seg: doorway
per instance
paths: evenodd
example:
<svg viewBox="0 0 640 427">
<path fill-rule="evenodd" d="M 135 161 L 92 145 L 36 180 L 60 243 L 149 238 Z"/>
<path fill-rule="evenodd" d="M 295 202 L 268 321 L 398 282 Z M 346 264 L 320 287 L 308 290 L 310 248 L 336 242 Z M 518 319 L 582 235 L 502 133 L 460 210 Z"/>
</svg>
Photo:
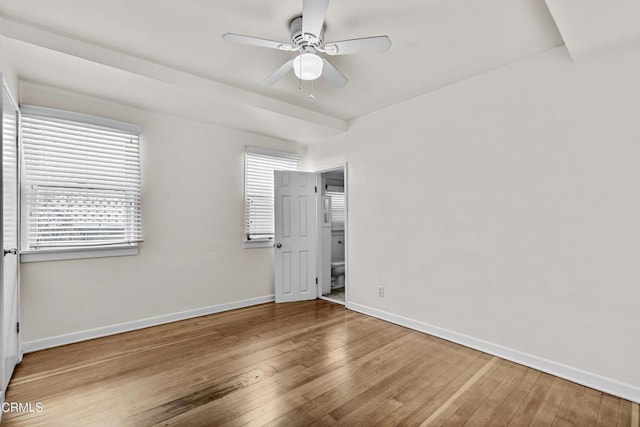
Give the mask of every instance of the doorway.
<svg viewBox="0 0 640 427">
<path fill-rule="evenodd" d="M 318 294 L 319 298 L 342 304 L 346 303 L 347 278 L 346 255 L 347 239 L 346 216 L 346 170 L 345 165 L 318 172 L 319 203 L 318 222 L 318 275 L 319 279 Z"/>
<path fill-rule="evenodd" d="M 317 172 L 285 171 L 274 171 L 274 239 L 275 301 L 279 303 L 320 298 L 345 305 L 348 300 L 348 261 L 347 179 L 346 164 Z"/>
</svg>

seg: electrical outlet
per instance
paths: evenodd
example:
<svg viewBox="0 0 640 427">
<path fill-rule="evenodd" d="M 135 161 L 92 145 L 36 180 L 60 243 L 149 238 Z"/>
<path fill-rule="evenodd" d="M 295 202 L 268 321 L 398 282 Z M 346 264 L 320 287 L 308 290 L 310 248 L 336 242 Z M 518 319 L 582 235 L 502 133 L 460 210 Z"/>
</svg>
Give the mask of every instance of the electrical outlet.
<svg viewBox="0 0 640 427">
<path fill-rule="evenodd" d="M 380 297 L 384 297 L 384 287 L 383 285 L 379 285 L 378 288 L 378 296 Z"/>
</svg>

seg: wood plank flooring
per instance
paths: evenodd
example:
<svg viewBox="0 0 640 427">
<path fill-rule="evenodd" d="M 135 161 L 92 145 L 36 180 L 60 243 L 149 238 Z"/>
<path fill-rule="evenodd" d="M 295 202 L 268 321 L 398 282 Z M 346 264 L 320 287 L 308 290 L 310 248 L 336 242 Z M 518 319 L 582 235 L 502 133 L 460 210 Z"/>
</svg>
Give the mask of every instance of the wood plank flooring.
<svg viewBox="0 0 640 427">
<path fill-rule="evenodd" d="M 400 425 L 456 426 L 591 426 L 638 427 L 638 405 L 493 356 L 344 309 L 341 305 L 320 300 L 297 303 L 267 304 L 183 321 L 38 352 L 26 355 L 8 389 L 7 402 L 42 402 L 44 410 L 39 413 L 4 413 L 3 425 L 89 426 L 204 425 L 315 425 L 381 426 Z"/>
</svg>

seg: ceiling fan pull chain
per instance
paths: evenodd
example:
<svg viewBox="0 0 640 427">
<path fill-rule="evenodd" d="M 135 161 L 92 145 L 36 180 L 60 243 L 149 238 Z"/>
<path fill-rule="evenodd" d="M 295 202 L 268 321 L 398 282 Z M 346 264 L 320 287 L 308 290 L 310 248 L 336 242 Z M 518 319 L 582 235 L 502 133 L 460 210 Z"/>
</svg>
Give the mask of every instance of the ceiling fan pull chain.
<svg viewBox="0 0 640 427">
<path fill-rule="evenodd" d="M 299 90 L 303 91 L 302 75 L 301 71 L 302 67 L 302 59 L 301 57 L 298 73 L 300 77 L 299 78 Z"/>
</svg>

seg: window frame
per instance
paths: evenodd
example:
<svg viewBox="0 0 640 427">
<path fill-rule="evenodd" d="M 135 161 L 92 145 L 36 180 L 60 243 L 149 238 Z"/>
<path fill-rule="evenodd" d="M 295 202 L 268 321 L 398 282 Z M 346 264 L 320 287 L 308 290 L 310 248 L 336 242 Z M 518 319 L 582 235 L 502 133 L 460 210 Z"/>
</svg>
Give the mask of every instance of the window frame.
<svg viewBox="0 0 640 427">
<path fill-rule="evenodd" d="M 53 248 L 30 249 L 26 240 L 27 232 L 27 222 L 25 216 L 28 211 L 25 204 L 27 199 L 23 197 L 24 189 L 24 174 L 26 169 L 22 136 L 22 125 L 21 123 L 19 142 L 19 172 L 20 214 L 21 222 L 20 229 L 22 238 L 20 242 L 20 258 L 23 263 L 33 262 L 123 256 L 134 256 L 139 254 L 139 243 L 123 243 L 103 245 L 94 245 Z M 138 135 L 138 142 L 140 150 L 142 145 L 142 127 L 131 123 L 106 118 L 77 112 L 32 105 L 20 105 L 21 118 L 24 115 L 38 116 L 47 118 L 67 120 L 89 125 L 112 129 Z M 142 170 L 142 157 L 140 153 L 138 161 Z M 142 186 L 140 186 L 140 194 L 142 191 Z"/>
<path fill-rule="evenodd" d="M 346 205 L 344 187 L 338 187 L 329 185 L 325 189 L 325 195 L 330 198 L 330 205 L 331 227 L 332 231 L 344 231 L 345 227 L 345 223 L 346 211 L 345 207 Z M 341 212 L 340 219 L 341 220 L 337 221 L 336 208 L 335 198 L 341 198 Z"/>
<path fill-rule="evenodd" d="M 244 246 L 246 248 L 257 248 L 274 247 L 274 239 L 249 239 L 248 236 L 247 223 L 248 219 L 247 196 L 247 157 L 249 153 L 253 153 L 268 156 L 279 158 L 294 159 L 298 161 L 298 167 L 297 171 L 302 171 L 303 160 L 302 155 L 292 152 L 280 151 L 262 147 L 251 146 L 247 145 L 244 151 L 244 177 L 243 200 L 244 207 L 243 224 Z"/>
</svg>

